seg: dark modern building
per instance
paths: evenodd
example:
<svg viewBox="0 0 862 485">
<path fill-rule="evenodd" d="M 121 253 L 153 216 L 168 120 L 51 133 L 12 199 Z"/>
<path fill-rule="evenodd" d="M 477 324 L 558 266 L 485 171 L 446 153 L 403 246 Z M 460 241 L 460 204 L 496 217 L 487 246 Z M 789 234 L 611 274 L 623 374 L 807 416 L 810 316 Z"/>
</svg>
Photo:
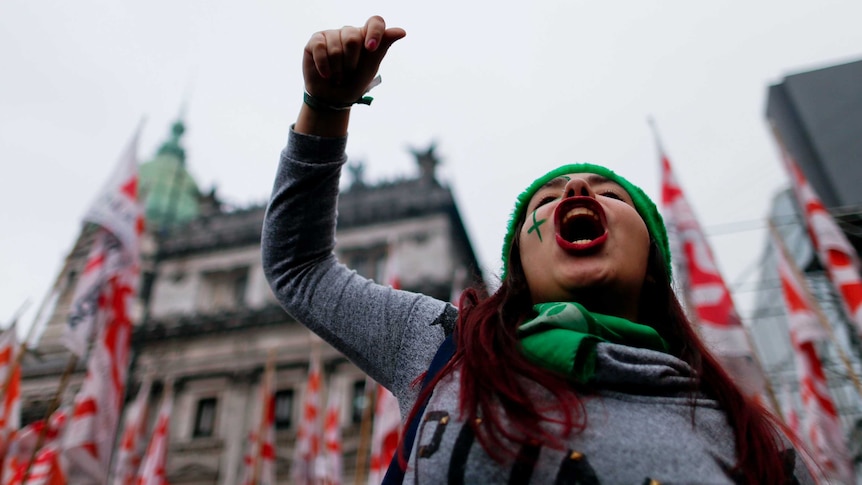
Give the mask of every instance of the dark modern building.
<svg viewBox="0 0 862 485">
<path fill-rule="evenodd" d="M 768 89 L 766 117 L 774 132 L 776 140 L 796 161 L 816 192 L 858 252 L 862 253 L 862 60 L 790 75 Z M 800 207 L 792 191 L 788 188 L 775 196 L 769 216 L 794 262 L 803 272 L 808 286 L 834 331 L 835 342 L 822 342 L 818 349 L 825 370 L 831 394 L 838 410 L 859 477 L 862 466 L 862 399 L 853 384 L 843 357 L 849 359 L 853 374 L 862 375 L 862 345 L 809 239 Z M 756 303 L 751 325 L 760 354 L 774 387 L 789 389 L 797 414 L 804 418 L 798 395 L 798 387 L 783 300 L 775 262 L 775 247 L 771 240 L 766 241 Z"/>
</svg>

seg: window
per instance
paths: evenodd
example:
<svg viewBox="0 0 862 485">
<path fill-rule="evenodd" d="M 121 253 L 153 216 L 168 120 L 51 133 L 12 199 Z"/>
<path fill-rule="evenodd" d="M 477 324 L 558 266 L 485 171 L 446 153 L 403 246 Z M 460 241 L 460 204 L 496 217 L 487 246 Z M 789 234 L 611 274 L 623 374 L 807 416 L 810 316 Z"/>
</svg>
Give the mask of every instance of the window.
<svg viewBox="0 0 862 485">
<path fill-rule="evenodd" d="M 365 380 L 353 382 L 353 393 L 351 401 L 351 420 L 353 424 L 357 424 L 361 423 L 363 416 L 366 404 L 368 401 L 366 394 L 366 384 Z"/>
<path fill-rule="evenodd" d="M 193 433 L 193 437 L 209 437 L 213 435 L 215 426 L 216 408 L 217 402 L 217 398 L 205 398 L 198 401 Z"/>
<path fill-rule="evenodd" d="M 243 306 L 245 299 L 245 294 L 248 282 L 248 268 L 244 267 L 223 271 L 210 271 L 203 274 L 201 290 L 198 296 L 198 308 L 205 311 L 233 310 Z"/>
<path fill-rule="evenodd" d="M 384 284 L 386 261 L 387 254 L 385 244 L 371 247 L 351 249 L 344 252 L 340 258 L 348 267 L 355 270 L 362 276 Z"/>
<path fill-rule="evenodd" d="M 276 429 L 289 429 L 292 423 L 292 415 L 294 396 L 294 392 L 291 388 L 286 390 L 281 390 L 276 392 L 275 396 L 274 413 L 275 425 Z"/>
</svg>

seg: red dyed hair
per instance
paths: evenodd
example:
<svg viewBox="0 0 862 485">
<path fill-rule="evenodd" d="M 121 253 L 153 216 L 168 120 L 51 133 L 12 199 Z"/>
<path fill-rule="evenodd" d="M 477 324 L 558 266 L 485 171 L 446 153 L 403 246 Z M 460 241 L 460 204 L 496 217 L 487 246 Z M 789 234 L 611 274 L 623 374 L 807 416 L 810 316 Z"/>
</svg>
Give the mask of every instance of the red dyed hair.
<svg viewBox="0 0 862 485">
<path fill-rule="evenodd" d="M 563 433 L 580 432 L 586 427 L 587 416 L 578 393 L 578 386 L 564 376 L 543 369 L 528 361 L 520 351 L 516 331 L 520 323 L 533 316 L 532 303 L 520 259 L 518 236 L 523 220 L 519 224 L 509 256 L 507 277 L 493 295 L 484 298 L 476 289 L 465 290 L 459 303 L 460 311 L 455 332 L 456 353 L 420 395 L 408 421 L 412 420 L 439 380 L 456 369 L 460 369 L 460 411 L 474 431 L 479 442 L 490 456 L 500 459 L 506 454 L 514 454 L 513 446 L 539 442 L 552 446 L 561 444 L 561 438 L 545 430 L 539 423 L 547 420 L 547 408 L 538 409 L 521 383 L 526 378 L 546 388 L 555 399 L 552 410 L 563 416 Z M 794 477 L 781 456 L 789 435 L 781 422 L 760 403 L 744 395 L 722 368 L 693 329 L 672 289 L 663 258 L 655 243 L 651 242 L 648 270 L 639 305 L 639 322 L 655 327 L 669 344 L 671 354 L 687 362 L 700 378 L 691 390 L 692 407 L 698 392 L 716 400 L 724 411 L 734 432 L 737 458 L 733 474 L 749 483 L 790 483 Z"/>
</svg>

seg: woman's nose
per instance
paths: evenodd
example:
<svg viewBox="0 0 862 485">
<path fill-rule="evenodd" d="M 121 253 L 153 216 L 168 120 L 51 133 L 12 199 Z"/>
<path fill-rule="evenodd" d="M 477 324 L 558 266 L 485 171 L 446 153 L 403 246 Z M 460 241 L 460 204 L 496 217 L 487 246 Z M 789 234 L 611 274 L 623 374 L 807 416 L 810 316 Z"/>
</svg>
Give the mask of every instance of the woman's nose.
<svg viewBox="0 0 862 485">
<path fill-rule="evenodd" d="M 564 198 L 578 196 L 595 197 L 595 194 L 587 181 L 581 178 L 573 178 L 567 182 L 564 189 Z"/>
</svg>

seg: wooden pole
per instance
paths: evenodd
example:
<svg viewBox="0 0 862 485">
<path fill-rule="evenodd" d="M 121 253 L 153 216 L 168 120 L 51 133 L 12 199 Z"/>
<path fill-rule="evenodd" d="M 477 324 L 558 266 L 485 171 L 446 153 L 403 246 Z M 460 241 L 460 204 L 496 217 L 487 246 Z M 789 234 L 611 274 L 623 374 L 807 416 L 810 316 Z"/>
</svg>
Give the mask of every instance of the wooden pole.
<svg viewBox="0 0 862 485">
<path fill-rule="evenodd" d="M 768 223 L 770 232 L 776 245 L 799 283 L 800 287 L 811 306 L 811 308 L 817 318 L 818 322 L 824 330 L 839 355 L 858 394 L 862 397 L 862 383 L 857 376 L 847 355 L 839 344 L 836 339 L 831 325 L 822 310 L 817 300 L 807 285 L 806 280 L 802 272 L 795 263 L 785 245 L 773 222 L 769 219 Z"/>
<path fill-rule="evenodd" d="M 354 476 L 354 485 L 362 485 L 365 481 L 368 449 L 371 436 L 372 412 L 374 407 L 375 389 L 374 381 L 370 378 L 366 378 L 366 384 L 363 413 L 360 428 L 359 442 L 357 451 L 356 464 Z"/>
</svg>

